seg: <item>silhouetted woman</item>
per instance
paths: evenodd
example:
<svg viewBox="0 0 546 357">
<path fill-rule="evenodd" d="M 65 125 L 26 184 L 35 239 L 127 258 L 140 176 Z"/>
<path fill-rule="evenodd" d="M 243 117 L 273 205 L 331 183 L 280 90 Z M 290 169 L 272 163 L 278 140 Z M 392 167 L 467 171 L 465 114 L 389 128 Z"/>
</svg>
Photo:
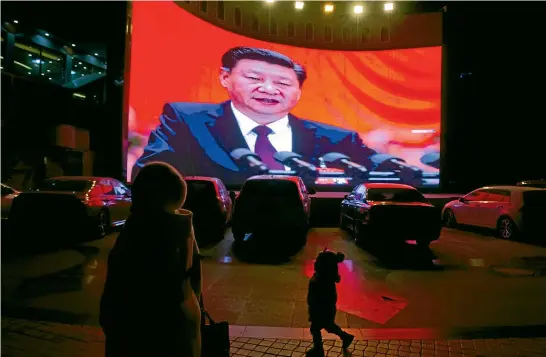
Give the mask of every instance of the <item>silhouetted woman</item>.
<svg viewBox="0 0 546 357">
<path fill-rule="evenodd" d="M 198 252 L 192 228 L 192 212 L 180 209 L 186 198 L 186 184 L 175 169 L 165 163 L 150 163 L 141 169 L 133 184 L 131 213 L 109 256 L 107 277 L 100 307 L 100 323 L 106 337 L 106 357 L 146 355 L 144 356 L 177 356 L 200 357 L 201 346 L 200 335 L 200 312 L 199 301 L 201 289 L 201 262 L 194 257 Z"/>
</svg>

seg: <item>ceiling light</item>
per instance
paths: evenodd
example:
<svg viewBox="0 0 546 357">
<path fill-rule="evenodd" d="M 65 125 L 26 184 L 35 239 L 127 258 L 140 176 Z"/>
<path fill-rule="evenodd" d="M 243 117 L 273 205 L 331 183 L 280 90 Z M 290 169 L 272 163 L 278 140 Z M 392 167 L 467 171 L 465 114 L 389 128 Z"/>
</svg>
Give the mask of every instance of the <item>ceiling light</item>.
<svg viewBox="0 0 546 357">
<path fill-rule="evenodd" d="M 392 11 L 394 8 L 394 4 L 392 3 L 385 3 L 384 6 L 384 10 L 387 11 Z"/>
<path fill-rule="evenodd" d="M 98 56 L 98 53 L 93 54 L 96 56 Z"/>
<path fill-rule="evenodd" d="M 49 33 L 45 33 L 45 36 L 49 37 Z"/>
<path fill-rule="evenodd" d="M 353 9 L 353 10 L 355 14 L 359 14 L 363 13 L 363 6 L 361 5 L 355 5 Z"/>
<path fill-rule="evenodd" d="M 20 23 L 17 21 L 19 20 L 17 20 L 12 21 L 16 24 Z"/>
<path fill-rule="evenodd" d="M 333 12 L 334 8 L 334 5 L 332 4 L 326 4 L 324 7 L 324 11 L 328 13 L 331 12 Z"/>
<path fill-rule="evenodd" d="M 295 8 L 299 10 L 303 9 L 304 7 L 304 2 L 300 1 L 296 1 L 295 4 Z"/>
<path fill-rule="evenodd" d="M 75 47 L 77 45 L 73 44 L 72 43 L 72 47 Z"/>
</svg>

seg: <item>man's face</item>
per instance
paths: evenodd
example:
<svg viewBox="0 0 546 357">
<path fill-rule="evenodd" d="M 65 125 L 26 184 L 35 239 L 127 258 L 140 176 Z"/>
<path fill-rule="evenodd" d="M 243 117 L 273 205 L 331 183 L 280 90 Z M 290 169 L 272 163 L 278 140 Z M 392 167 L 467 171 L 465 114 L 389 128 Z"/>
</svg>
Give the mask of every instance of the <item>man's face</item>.
<svg viewBox="0 0 546 357">
<path fill-rule="evenodd" d="M 295 107 L 299 100 L 301 95 L 301 89 L 296 74 L 293 69 L 256 60 L 243 59 L 239 61 L 235 67 L 229 72 L 221 70 L 220 81 L 222 86 L 226 88 L 231 99 L 237 109 L 255 121 L 273 119 L 278 120 L 286 115 Z"/>
</svg>

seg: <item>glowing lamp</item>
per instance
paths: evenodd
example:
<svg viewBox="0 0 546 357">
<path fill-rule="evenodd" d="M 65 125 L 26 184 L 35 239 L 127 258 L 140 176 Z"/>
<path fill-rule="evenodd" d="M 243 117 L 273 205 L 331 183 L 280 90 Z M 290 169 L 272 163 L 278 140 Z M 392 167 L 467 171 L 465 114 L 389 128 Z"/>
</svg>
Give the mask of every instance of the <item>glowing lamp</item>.
<svg viewBox="0 0 546 357">
<path fill-rule="evenodd" d="M 324 6 L 324 10 L 326 13 L 330 13 L 334 11 L 334 5 L 332 4 L 327 4 Z"/>
<path fill-rule="evenodd" d="M 355 5 L 353 9 L 353 10 L 355 14 L 359 14 L 363 13 L 363 6 L 361 5 Z"/>
<path fill-rule="evenodd" d="M 392 11 L 394 8 L 394 4 L 392 3 L 385 3 L 384 6 L 384 10 L 387 11 Z"/>
<path fill-rule="evenodd" d="M 299 10 L 303 9 L 304 7 L 304 2 L 300 1 L 296 1 L 298 2 L 295 2 L 295 8 Z"/>
</svg>

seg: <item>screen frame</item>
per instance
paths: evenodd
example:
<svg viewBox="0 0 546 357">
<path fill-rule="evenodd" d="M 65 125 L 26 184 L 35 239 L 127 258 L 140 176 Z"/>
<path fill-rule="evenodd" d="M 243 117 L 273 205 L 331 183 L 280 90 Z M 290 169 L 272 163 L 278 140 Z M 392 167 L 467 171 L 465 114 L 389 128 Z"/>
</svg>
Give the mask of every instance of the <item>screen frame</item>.
<svg viewBox="0 0 546 357">
<path fill-rule="evenodd" d="M 446 160 L 447 138 L 446 132 L 447 126 L 447 111 L 448 89 L 447 85 L 448 71 L 446 56 L 448 52 L 443 35 L 442 40 L 440 44 L 436 45 L 441 47 L 441 81 L 440 85 L 441 89 L 440 98 L 440 158 L 439 181 L 438 187 L 421 187 L 417 188 L 420 192 L 429 193 L 433 193 L 444 192 L 449 184 L 445 172 L 448 168 Z M 133 1 L 128 1 L 127 6 L 125 44 L 124 76 L 122 112 L 122 165 L 122 175 L 124 182 L 131 184 L 127 179 L 128 128 L 129 116 L 129 99 L 132 45 L 132 33 Z M 355 186 L 337 185 L 316 185 L 312 187 L 317 191 L 344 192 L 350 192 Z M 235 34 L 244 36 L 253 39 L 279 44 L 298 47 L 285 41 L 271 41 L 271 39 L 261 36 L 255 37 L 251 36 L 247 33 L 234 32 L 220 26 L 219 29 Z M 361 51 L 374 51 L 393 50 L 411 48 L 416 47 L 397 46 L 393 46 L 386 49 L 367 49 Z M 443 31 L 443 25 L 445 18 L 445 13 L 442 11 L 441 16 L 440 31 Z M 311 49 L 332 51 L 333 49 L 329 48 L 311 47 L 303 47 Z M 211 26 L 219 27 L 214 23 L 206 20 L 199 16 Z M 193 16 L 196 16 L 193 12 L 183 9 Z M 228 187 L 228 189 L 238 189 L 235 187 Z M 333 50 L 335 51 L 344 51 L 346 50 Z M 244 181 L 238 188 L 242 187 Z M 429 47 L 434 45 L 422 46 Z"/>
</svg>

